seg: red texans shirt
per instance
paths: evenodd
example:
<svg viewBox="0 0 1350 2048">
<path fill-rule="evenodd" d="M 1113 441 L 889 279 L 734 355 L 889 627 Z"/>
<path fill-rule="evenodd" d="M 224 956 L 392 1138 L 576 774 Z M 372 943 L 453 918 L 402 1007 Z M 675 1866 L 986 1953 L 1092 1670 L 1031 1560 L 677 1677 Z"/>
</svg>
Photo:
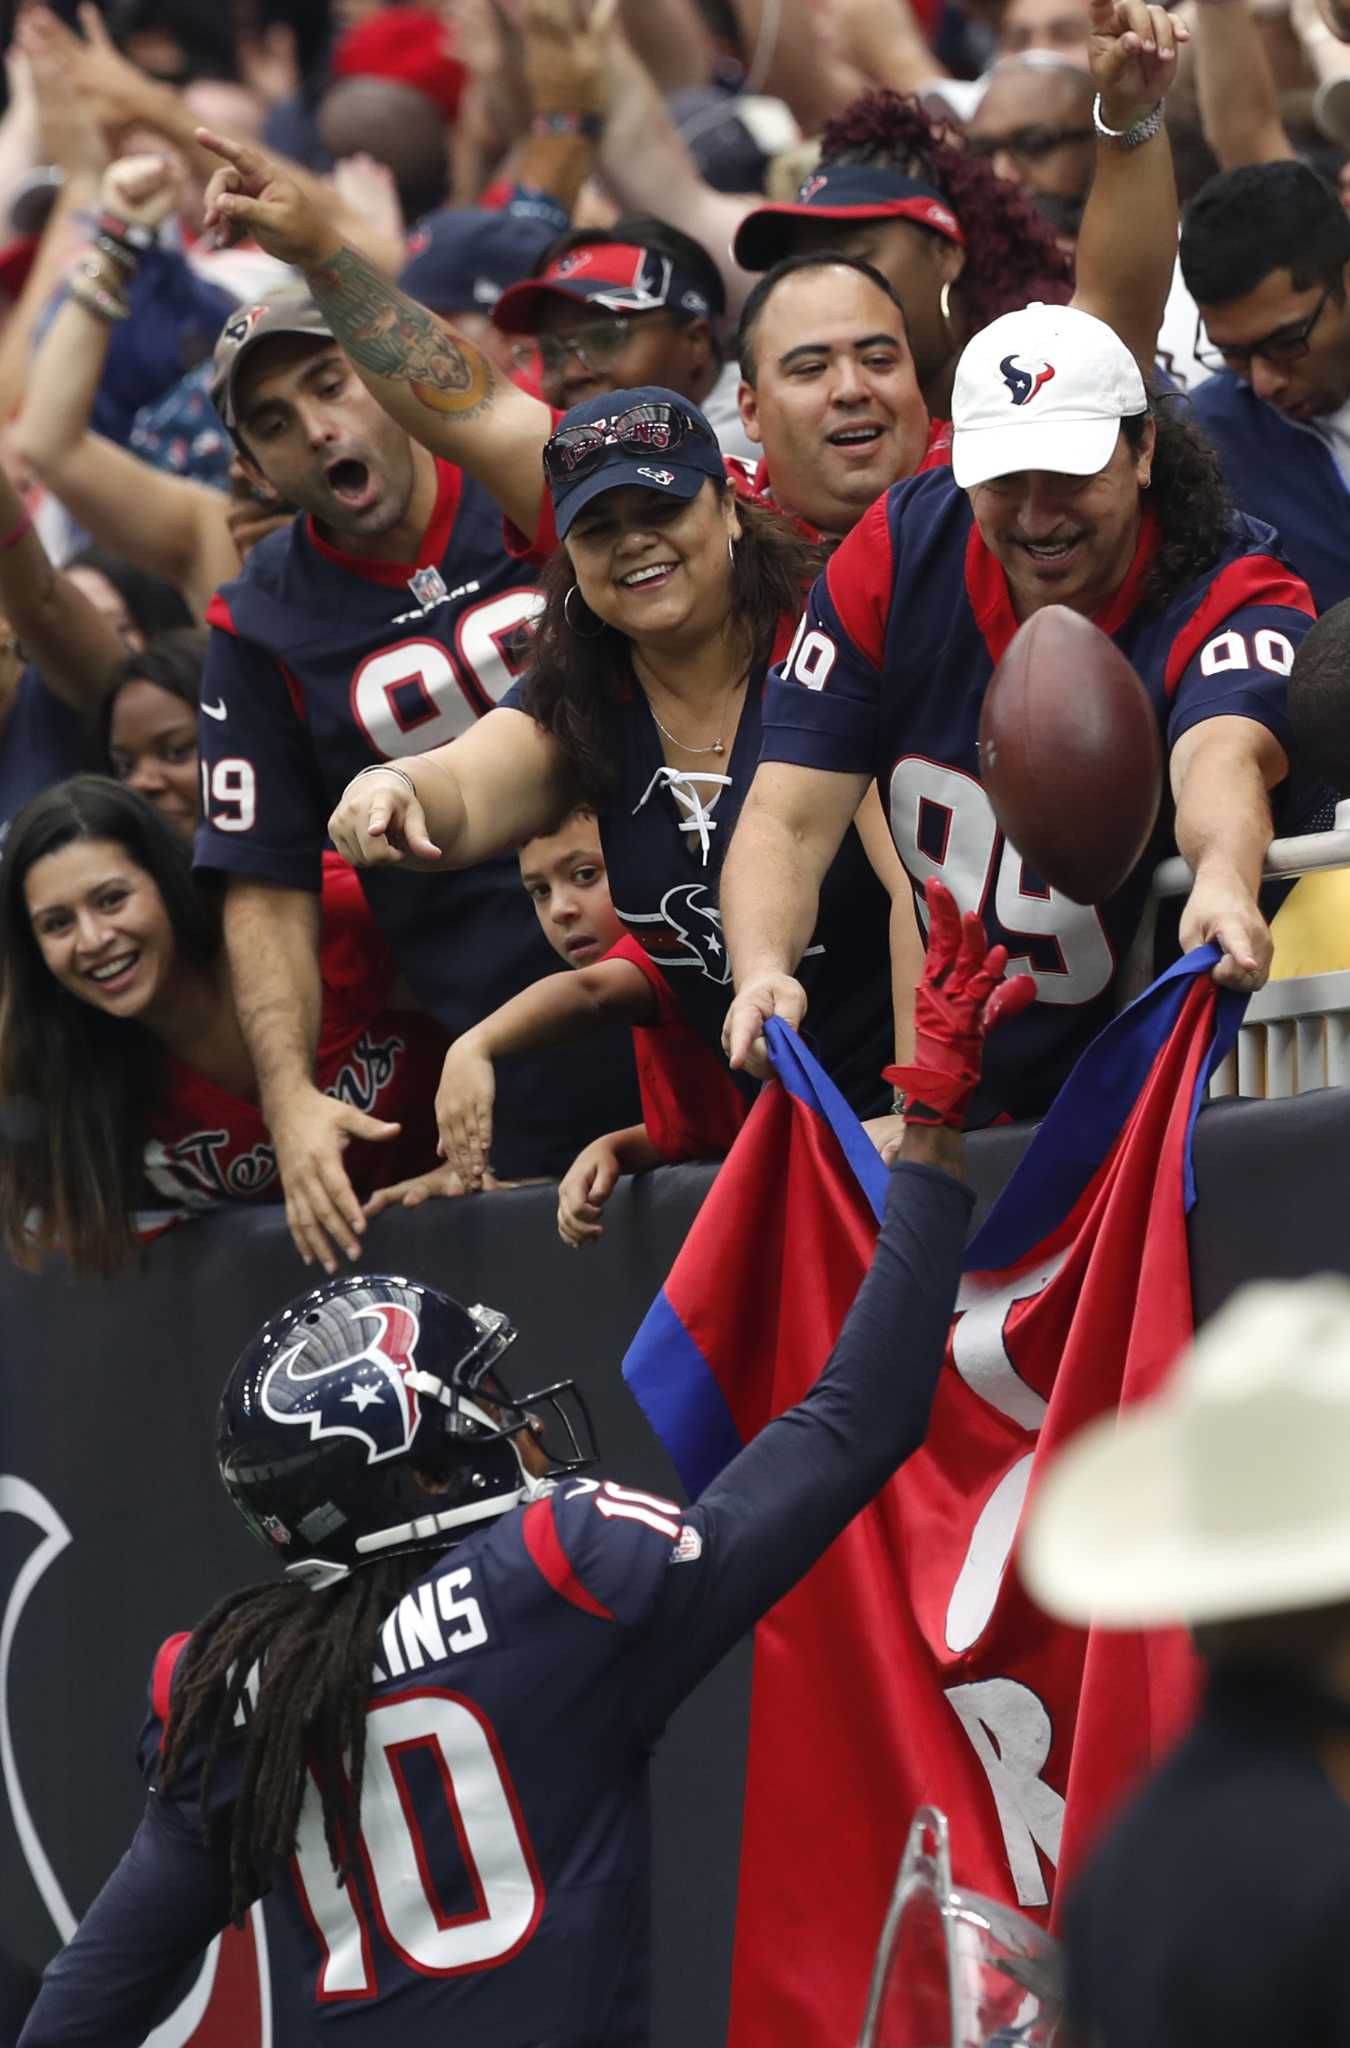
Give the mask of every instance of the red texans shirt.
<svg viewBox="0 0 1350 2048">
<path fill-rule="evenodd" d="M 331 850 L 323 858 L 321 965 L 323 1001 L 315 1074 L 319 1089 L 369 1114 L 404 1125 L 399 1137 L 388 1142 L 352 1140 L 343 1160 L 355 1191 L 364 1199 L 376 1188 L 435 1166 L 435 1133 L 432 1105 L 446 1042 L 444 1033 L 426 1017 L 389 1007 L 398 970 L 372 918 L 355 871 Z M 274 1143 L 257 1104 L 232 1095 L 180 1060 L 171 1059 L 145 1151 L 145 1176 L 157 1193 L 191 1209 L 226 1201 L 281 1199 Z"/>
</svg>

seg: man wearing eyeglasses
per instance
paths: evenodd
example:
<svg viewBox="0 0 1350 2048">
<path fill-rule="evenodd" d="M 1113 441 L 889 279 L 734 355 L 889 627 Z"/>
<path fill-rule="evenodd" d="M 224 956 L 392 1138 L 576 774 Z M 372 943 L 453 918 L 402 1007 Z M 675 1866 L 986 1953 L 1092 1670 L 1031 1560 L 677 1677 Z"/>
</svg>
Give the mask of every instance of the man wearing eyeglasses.
<svg viewBox="0 0 1350 2048">
<path fill-rule="evenodd" d="M 1070 242 L 1075 238 L 1092 181 L 1096 156 L 1092 112 L 1095 87 L 1090 72 L 1041 49 L 999 61 L 967 130 L 969 151 L 989 161 L 999 176 L 1022 187 L 1058 233 Z"/>
<path fill-rule="evenodd" d="M 572 230 L 544 251 L 530 276 L 503 293 L 492 313 L 496 328 L 516 338 L 520 367 L 537 369 L 542 396 L 559 412 L 612 390 L 658 385 L 693 400 L 710 418 L 725 454 L 750 458 L 755 452 L 744 436 L 736 406 L 736 376 L 725 372 L 718 330 L 727 303 L 718 267 L 700 243 L 653 216 L 631 215 L 619 219 L 610 230 Z"/>
<path fill-rule="evenodd" d="M 1350 223 L 1331 188 L 1301 162 L 1280 160 L 1222 173 L 1203 186 L 1186 212 L 1180 248 L 1181 269 L 1210 341 L 1195 350 L 1201 363 L 1215 373 L 1192 393 L 1193 413 L 1219 451 L 1226 478 L 1242 510 L 1276 527 L 1289 560 L 1311 587 L 1319 612 L 1350 596 L 1350 313 Z"/>
</svg>

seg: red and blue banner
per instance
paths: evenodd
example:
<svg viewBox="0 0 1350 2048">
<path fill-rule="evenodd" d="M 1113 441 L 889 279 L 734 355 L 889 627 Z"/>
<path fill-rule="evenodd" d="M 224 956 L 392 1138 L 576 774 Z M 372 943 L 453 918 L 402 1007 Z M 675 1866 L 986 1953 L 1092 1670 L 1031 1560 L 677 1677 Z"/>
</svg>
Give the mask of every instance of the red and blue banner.
<svg viewBox="0 0 1350 2048">
<path fill-rule="evenodd" d="M 1194 1697 L 1193 1654 L 1181 1632 L 1113 1633 L 1068 1629 L 1037 1610 L 1009 1566 L 1022 1509 L 1043 1460 L 1092 1416 L 1153 1392 L 1193 1328 L 1185 1216 L 1194 1196 L 1190 1138 L 1207 1081 L 1236 1035 L 1244 1000 L 1215 990 L 1210 946 L 1185 957 L 1101 1034 L 1076 1067 L 970 1248 L 926 1444 L 760 1627 L 756 1637 L 730 2048 L 835 2048 L 860 2022 L 872 1956 L 913 1808 L 931 1801 L 949 1814 L 955 1881 L 1049 1918 L 1058 1877 L 1076 1865 L 1104 1819 L 1186 1723 Z M 694 1494 L 768 1418 L 804 1396 L 821 1369 L 872 1254 L 887 1172 L 842 1099 L 793 1033 L 771 1020 L 769 1046 L 779 1084 L 764 1089 L 625 1361 L 625 1375 Z"/>
</svg>

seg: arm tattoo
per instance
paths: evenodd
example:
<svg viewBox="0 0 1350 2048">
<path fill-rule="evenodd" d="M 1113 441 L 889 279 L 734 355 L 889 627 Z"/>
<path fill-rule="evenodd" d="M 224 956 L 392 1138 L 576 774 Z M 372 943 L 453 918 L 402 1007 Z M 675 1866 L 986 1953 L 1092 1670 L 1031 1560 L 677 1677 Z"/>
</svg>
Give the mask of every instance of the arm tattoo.
<svg viewBox="0 0 1350 2048">
<path fill-rule="evenodd" d="M 434 315 L 399 290 L 353 249 L 344 247 L 309 275 L 310 286 L 336 337 L 355 364 L 375 375 L 408 384 L 416 397 L 431 410 L 463 418 L 489 407 L 495 395 L 496 377 L 491 363 L 471 344 L 453 335 Z"/>
</svg>

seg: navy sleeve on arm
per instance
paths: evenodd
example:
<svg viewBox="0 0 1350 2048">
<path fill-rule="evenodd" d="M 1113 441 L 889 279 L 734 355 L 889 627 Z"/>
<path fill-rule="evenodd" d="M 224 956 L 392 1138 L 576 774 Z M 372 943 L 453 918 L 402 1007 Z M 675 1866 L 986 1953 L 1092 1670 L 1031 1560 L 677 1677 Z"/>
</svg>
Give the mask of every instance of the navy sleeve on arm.
<svg viewBox="0 0 1350 2048">
<path fill-rule="evenodd" d="M 893 551 L 886 497 L 873 506 L 837 550 L 824 573 L 817 578 L 786 660 L 771 675 L 764 693 L 762 759 L 846 773 L 875 773 L 885 637 L 894 591 Z"/>
<path fill-rule="evenodd" d="M 310 736 L 287 676 L 275 659 L 219 625 L 213 628 L 202 685 L 199 719 L 199 745 L 202 779 L 202 811 L 195 844 L 195 865 L 281 886 L 318 893 L 329 811 L 320 784 Z"/>
<path fill-rule="evenodd" d="M 770 1423 L 719 1475 L 684 1517 L 702 1545 L 699 1555 L 671 1562 L 644 1647 L 644 1673 L 639 1682 L 639 1723 L 654 1734 L 683 1697 L 744 1632 L 794 1585 L 923 1440 L 954 1308 L 973 1196 L 965 1186 L 934 1168 L 902 1163 L 892 1171 L 885 1216 L 874 1258 L 823 1373 L 806 1399 Z"/>
<path fill-rule="evenodd" d="M 96 2048 L 139 2048 L 179 1975 L 225 1925 L 229 1915 L 229 1881 L 226 1855 L 206 1846 L 199 1833 L 151 1793 L 144 1818 L 127 1851 L 69 1943 L 47 1968 L 41 1992 L 20 2037 L 20 2048 L 60 2048 L 60 2044 L 98 2044 Z"/>
</svg>

